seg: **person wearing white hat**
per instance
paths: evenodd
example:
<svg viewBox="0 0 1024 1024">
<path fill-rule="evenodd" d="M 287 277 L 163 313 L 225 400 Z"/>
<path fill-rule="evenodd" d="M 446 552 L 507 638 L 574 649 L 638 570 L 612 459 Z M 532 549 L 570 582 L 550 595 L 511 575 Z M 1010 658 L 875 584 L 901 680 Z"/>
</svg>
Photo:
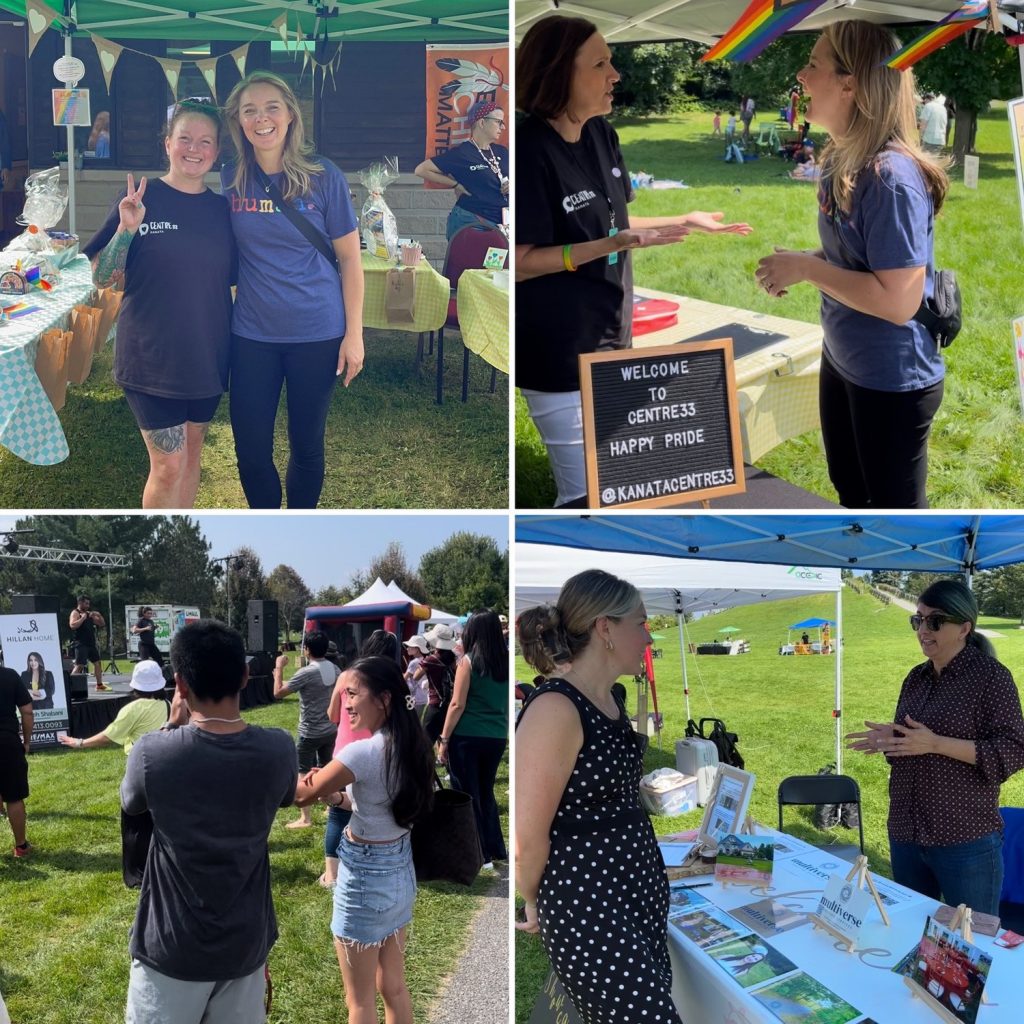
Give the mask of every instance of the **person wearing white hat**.
<svg viewBox="0 0 1024 1024">
<path fill-rule="evenodd" d="M 422 661 L 414 676 L 415 681 L 425 678 L 427 682 L 428 705 L 422 720 L 425 729 L 432 742 L 437 743 L 453 690 L 456 664 L 456 653 L 457 641 L 453 629 L 445 624 L 436 624 L 424 636 L 432 651 Z"/>
<path fill-rule="evenodd" d="M 121 708 L 114 720 L 103 731 L 87 738 L 73 738 L 63 734 L 58 737 L 62 744 L 76 750 L 91 749 L 113 745 L 123 746 L 126 755 L 143 734 L 161 729 L 168 721 L 171 706 L 166 694 L 167 684 L 160 666 L 153 660 L 142 660 L 135 665 L 130 683 L 134 698 Z M 129 815 L 121 811 L 122 849 L 122 871 L 125 885 L 133 889 L 140 886 L 152 835 L 152 820 L 148 812 L 138 815 Z"/>
<path fill-rule="evenodd" d="M 417 634 L 402 643 L 408 660 L 405 669 L 404 676 L 418 713 L 422 717 L 423 709 L 427 704 L 427 691 L 415 681 L 415 676 L 430 648 L 424 636 Z"/>
</svg>

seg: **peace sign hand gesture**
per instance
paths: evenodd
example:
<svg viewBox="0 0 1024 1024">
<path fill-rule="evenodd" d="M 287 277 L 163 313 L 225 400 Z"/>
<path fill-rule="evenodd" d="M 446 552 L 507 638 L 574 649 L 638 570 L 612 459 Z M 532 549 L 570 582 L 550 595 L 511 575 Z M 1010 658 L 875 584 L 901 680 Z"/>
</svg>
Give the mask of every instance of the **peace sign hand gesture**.
<svg viewBox="0 0 1024 1024">
<path fill-rule="evenodd" d="M 130 172 L 127 176 L 127 194 L 119 203 L 118 208 L 120 219 L 120 229 L 132 234 L 136 233 L 145 219 L 146 210 L 142 200 L 146 189 L 147 181 L 146 177 L 141 178 L 138 189 L 135 188 L 133 176 Z"/>
</svg>

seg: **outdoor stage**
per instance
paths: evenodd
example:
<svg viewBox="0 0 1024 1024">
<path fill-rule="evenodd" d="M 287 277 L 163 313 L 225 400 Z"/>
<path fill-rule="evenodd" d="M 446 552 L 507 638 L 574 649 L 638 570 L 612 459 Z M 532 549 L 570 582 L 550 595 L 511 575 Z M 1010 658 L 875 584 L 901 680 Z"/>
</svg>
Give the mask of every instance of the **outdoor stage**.
<svg viewBox="0 0 1024 1024">
<path fill-rule="evenodd" d="M 91 684 L 88 699 L 83 701 L 73 701 L 70 705 L 70 721 L 69 736 L 87 738 L 102 731 L 114 720 L 118 713 L 132 698 L 129 675 L 104 673 L 104 683 L 111 687 L 111 691 L 97 693 Z M 241 709 L 245 710 L 273 703 L 273 681 L 270 673 L 250 675 L 248 683 L 241 695 Z M 173 688 L 166 690 L 168 700 L 173 696 Z"/>
</svg>

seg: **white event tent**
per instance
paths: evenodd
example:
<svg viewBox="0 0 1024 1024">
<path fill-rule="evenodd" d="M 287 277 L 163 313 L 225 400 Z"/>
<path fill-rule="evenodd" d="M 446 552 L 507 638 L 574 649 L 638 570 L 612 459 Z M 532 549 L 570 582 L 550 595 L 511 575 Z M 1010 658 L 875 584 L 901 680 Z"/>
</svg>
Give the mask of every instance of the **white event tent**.
<svg viewBox="0 0 1024 1024">
<path fill-rule="evenodd" d="M 379 576 L 370 587 L 362 594 L 347 603 L 344 607 L 355 607 L 386 604 L 393 602 L 407 602 L 411 604 L 419 603 L 408 595 L 393 580 L 385 585 Z M 443 623 L 455 626 L 459 620 L 459 616 L 431 607 L 429 619 L 425 621 L 436 623 Z"/>
</svg>

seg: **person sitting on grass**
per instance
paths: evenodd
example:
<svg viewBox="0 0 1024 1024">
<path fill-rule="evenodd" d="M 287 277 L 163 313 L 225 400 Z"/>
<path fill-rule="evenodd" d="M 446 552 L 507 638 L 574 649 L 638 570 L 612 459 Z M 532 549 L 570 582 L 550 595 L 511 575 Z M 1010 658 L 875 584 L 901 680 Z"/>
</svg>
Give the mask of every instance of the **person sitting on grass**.
<svg viewBox="0 0 1024 1024">
<path fill-rule="evenodd" d="M 65 735 L 58 735 L 59 743 L 76 750 L 93 749 L 110 745 L 122 745 L 127 756 L 135 743 L 146 733 L 160 729 L 169 721 L 170 703 L 166 697 L 166 683 L 160 666 L 153 660 L 142 660 L 135 665 L 130 683 L 134 699 L 120 709 L 115 719 L 102 731 L 88 738 L 75 738 Z M 135 889 L 141 886 L 144 870 L 152 835 L 152 817 L 147 811 L 134 816 L 121 811 L 122 852 L 122 872 L 125 885 Z"/>
<path fill-rule="evenodd" d="M 283 653 L 278 657 L 273 674 L 274 699 L 280 700 L 289 693 L 298 693 L 300 706 L 298 729 L 298 761 L 300 774 L 304 774 L 314 767 L 324 767 L 332 761 L 338 729 L 328 716 L 328 708 L 336 681 L 341 671 L 326 658 L 329 641 L 324 633 L 312 630 L 304 637 L 303 652 L 309 661 L 308 665 L 296 672 L 288 682 L 283 681 L 283 672 L 289 661 L 287 653 Z M 302 807 L 299 818 L 284 826 L 291 829 L 311 827 L 310 807 Z"/>
<path fill-rule="evenodd" d="M 249 726 L 240 715 L 240 694 L 249 679 L 242 636 L 218 622 L 203 620 L 184 626 L 174 637 L 170 653 L 178 696 L 190 706 L 189 725 L 143 735 L 131 749 L 121 790 L 122 808 L 129 814 L 152 813 L 154 832 L 146 867 L 146 877 L 128 944 L 131 957 L 125 1024 L 198 1024 L 202 1021 L 242 1021 L 253 1024 L 265 1022 L 266 961 L 278 934 L 271 895 L 268 838 L 278 808 L 292 804 L 298 776 L 295 743 L 286 731 Z"/>
</svg>

